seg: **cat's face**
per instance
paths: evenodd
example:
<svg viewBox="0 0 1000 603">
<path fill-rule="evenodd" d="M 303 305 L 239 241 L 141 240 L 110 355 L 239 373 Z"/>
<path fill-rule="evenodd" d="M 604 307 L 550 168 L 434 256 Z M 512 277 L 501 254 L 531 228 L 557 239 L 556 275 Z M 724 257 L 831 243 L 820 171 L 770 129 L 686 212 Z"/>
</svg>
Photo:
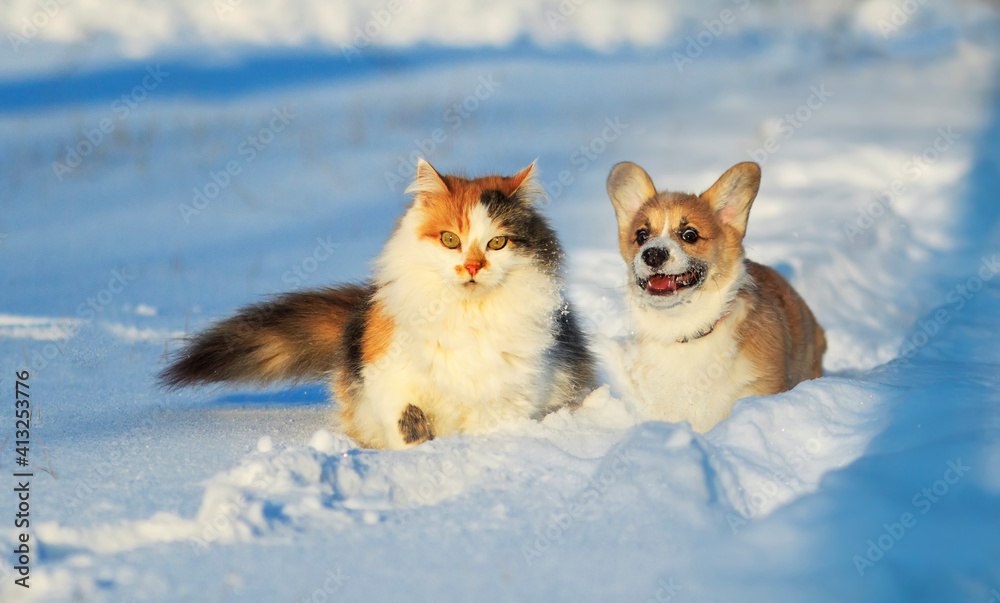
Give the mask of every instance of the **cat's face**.
<svg viewBox="0 0 1000 603">
<path fill-rule="evenodd" d="M 469 294 L 477 294 L 491 289 L 501 284 L 510 272 L 526 262 L 527 258 L 515 251 L 517 234 L 492 216 L 485 205 L 475 200 L 466 206 L 453 197 L 439 202 L 443 205 L 425 212 L 419 229 L 420 245 L 426 251 L 431 266 L 436 270 L 443 281 L 453 287 L 460 287 Z"/>
<path fill-rule="evenodd" d="M 530 179 L 533 165 L 510 177 L 492 176 L 470 179 L 438 174 L 427 162 L 419 162 L 416 181 L 407 191 L 415 193 L 414 202 L 400 225 L 403 235 L 411 235 L 406 249 L 397 249 L 393 254 L 398 262 L 406 265 L 409 276 L 414 279 L 421 274 L 428 278 L 433 274 L 440 286 L 460 292 L 465 296 L 483 295 L 501 286 L 520 270 L 530 269 L 555 272 L 559 259 L 559 248 L 553 233 L 532 205 L 533 185 Z"/>
</svg>

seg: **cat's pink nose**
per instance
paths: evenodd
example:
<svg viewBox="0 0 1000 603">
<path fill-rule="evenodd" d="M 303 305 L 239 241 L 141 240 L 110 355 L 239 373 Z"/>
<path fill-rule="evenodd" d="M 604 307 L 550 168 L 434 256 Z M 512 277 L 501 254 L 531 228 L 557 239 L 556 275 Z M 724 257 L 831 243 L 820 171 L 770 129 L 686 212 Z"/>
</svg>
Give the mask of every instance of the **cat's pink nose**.
<svg viewBox="0 0 1000 603">
<path fill-rule="evenodd" d="M 471 277 L 475 278 L 476 274 L 481 270 L 482 266 L 482 262 L 474 262 L 470 261 L 464 265 L 465 268 Z"/>
</svg>

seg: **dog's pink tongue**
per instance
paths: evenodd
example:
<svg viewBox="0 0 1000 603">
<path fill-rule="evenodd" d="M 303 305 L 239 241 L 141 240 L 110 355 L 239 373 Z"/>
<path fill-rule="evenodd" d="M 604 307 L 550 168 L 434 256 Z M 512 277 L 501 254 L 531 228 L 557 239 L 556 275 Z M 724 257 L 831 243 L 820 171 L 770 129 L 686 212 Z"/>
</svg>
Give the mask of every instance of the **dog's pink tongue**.
<svg viewBox="0 0 1000 603">
<path fill-rule="evenodd" d="M 677 289 L 677 284 L 675 276 L 671 275 L 654 275 L 647 281 L 647 290 L 651 290 L 659 292 L 676 291 Z"/>
</svg>

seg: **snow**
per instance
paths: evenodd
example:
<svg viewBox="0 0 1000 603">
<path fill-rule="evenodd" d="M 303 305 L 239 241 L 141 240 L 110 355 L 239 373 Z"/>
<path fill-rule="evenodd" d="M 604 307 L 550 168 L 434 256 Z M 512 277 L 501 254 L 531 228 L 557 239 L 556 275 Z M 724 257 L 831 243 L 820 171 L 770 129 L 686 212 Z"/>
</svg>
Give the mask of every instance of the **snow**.
<svg viewBox="0 0 1000 603">
<path fill-rule="evenodd" d="M 505 600 L 1000 601 L 1000 315 L 1000 171 L 999 19 L 985 4 L 924 4 L 885 37 L 879 24 L 905 3 L 867 1 L 856 10 L 827 3 L 773 4 L 586 1 L 553 28 L 545 16 L 561 4 L 413 3 L 350 63 L 340 49 L 384 1 L 236 3 L 223 20 L 208 3 L 66 2 L 37 35 L 0 59 L 0 386 L 13 403 L 15 372 L 29 368 L 32 401 L 31 590 L 13 585 L 13 556 L 0 559 L 3 601 L 352 600 Z M 536 159 L 550 202 L 545 209 L 568 251 L 570 292 L 604 362 L 604 381 L 579 410 L 514 424 L 490 435 L 440 438 L 403 452 L 365 450 L 331 430 L 325 390 L 317 385 L 259 391 L 225 388 L 163 393 L 153 383 L 176 339 L 268 294 L 364 278 L 408 199 L 401 193 L 416 155 L 447 171 L 512 173 Z M 748 227 L 747 254 L 787 275 L 828 332 L 827 375 L 781 395 L 741 400 L 728 420 L 701 436 L 683 424 L 637 422 L 616 387 L 615 340 L 629 334 L 613 216 L 603 183 L 614 162 L 636 161 L 664 188 L 701 191 L 735 162 L 761 162 L 764 178 Z M 690 57 L 687 47 L 726 8 L 738 20 Z M 0 16 L 4 31 L 14 31 L 42 5 L 15 1 Z M 6 486 L 0 499 L 10 522 L 0 540 L 13 550 L 15 494 Z M 89 137 L 93 150 L 67 172 L 52 169 Z M 13 434 L 8 432 L 0 465 L 14 472 Z"/>
<path fill-rule="evenodd" d="M 65 338 L 69 328 L 80 324 L 80 320 L 61 317 L 41 317 L 8 315 L 0 314 L 0 337 L 9 338 L 40 340 L 59 340 Z"/>
</svg>

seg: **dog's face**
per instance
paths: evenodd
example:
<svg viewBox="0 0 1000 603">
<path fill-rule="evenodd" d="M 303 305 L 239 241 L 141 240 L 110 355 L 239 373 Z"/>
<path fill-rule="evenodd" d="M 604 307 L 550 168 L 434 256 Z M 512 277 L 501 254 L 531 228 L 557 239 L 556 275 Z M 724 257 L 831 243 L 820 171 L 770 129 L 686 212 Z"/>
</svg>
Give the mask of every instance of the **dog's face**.
<svg viewBox="0 0 1000 603">
<path fill-rule="evenodd" d="M 716 292 L 729 283 L 743 256 L 742 244 L 750 208 L 759 188 L 760 170 L 756 163 L 745 162 L 732 167 L 708 190 L 697 196 L 685 193 L 657 192 L 648 174 L 636 164 L 626 162 L 615 165 L 608 179 L 608 192 L 617 214 L 620 251 L 628 267 L 633 294 L 658 307 L 671 307 L 692 301 L 698 292 Z"/>
</svg>

